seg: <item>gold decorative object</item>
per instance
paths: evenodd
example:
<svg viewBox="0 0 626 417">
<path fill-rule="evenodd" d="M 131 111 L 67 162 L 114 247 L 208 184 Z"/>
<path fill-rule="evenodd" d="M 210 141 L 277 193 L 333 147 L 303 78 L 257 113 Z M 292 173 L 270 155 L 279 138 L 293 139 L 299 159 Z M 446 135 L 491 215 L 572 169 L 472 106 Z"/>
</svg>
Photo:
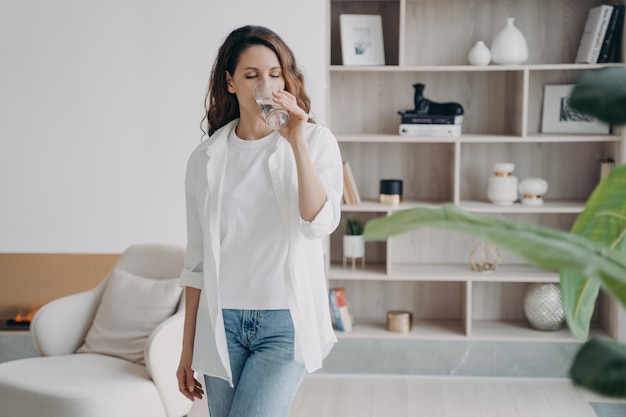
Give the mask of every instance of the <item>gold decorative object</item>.
<svg viewBox="0 0 626 417">
<path fill-rule="evenodd" d="M 470 264 L 472 270 L 481 272 L 486 271 L 493 271 L 495 270 L 500 258 L 500 253 L 498 247 L 496 246 L 480 240 L 475 240 L 472 244 L 470 251 Z"/>
<path fill-rule="evenodd" d="M 413 324 L 413 315 L 410 311 L 397 310 L 387 312 L 387 318 L 386 329 L 389 331 L 401 333 L 406 334 L 410 332 L 412 328 Z"/>
</svg>

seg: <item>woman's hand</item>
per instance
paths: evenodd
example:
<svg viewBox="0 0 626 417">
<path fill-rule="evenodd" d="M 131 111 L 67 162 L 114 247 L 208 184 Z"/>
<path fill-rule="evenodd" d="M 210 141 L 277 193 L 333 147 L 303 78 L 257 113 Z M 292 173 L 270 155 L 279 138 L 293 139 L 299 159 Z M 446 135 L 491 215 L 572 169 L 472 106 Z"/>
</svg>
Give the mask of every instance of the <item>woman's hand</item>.
<svg viewBox="0 0 626 417">
<path fill-rule="evenodd" d="M 187 355 L 182 354 L 177 372 L 177 376 L 179 391 L 187 398 L 192 401 L 195 399 L 201 399 L 204 392 L 201 383 L 194 378 L 194 372 L 191 367 L 191 358 L 187 359 Z"/>
<path fill-rule="evenodd" d="M 284 90 L 280 90 L 273 93 L 273 99 L 275 103 L 289 112 L 289 122 L 285 127 L 279 130 L 280 135 L 283 137 L 293 146 L 295 145 L 297 140 L 304 138 L 304 132 L 308 119 L 308 115 L 303 109 L 298 106 L 295 96 Z"/>
</svg>

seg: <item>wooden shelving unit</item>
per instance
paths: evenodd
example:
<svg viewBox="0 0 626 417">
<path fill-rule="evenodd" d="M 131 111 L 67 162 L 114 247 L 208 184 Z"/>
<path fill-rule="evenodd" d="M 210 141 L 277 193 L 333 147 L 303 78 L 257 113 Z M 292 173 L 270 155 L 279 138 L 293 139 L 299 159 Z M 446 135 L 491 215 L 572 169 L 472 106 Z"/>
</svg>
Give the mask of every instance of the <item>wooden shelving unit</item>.
<svg viewBox="0 0 626 417">
<path fill-rule="evenodd" d="M 541 0 L 529 2 L 506 0 L 465 1 L 461 0 L 329 0 L 328 123 L 340 143 L 343 158 L 350 162 L 363 202 L 360 206 L 343 205 L 343 213 L 370 219 L 415 206 L 435 207 L 450 202 L 473 212 L 569 230 L 597 183 L 596 173 L 597 159 L 611 157 L 618 163 L 625 162 L 625 129 L 614 128 L 609 135 L 545 134 L 540 131 L 545 84 L 572 84 L 584 72 L 608 66 L 625 66 L 624 62 L 595 65 L 573 63 L 589 8 L 602 3 L 597 0 Z M 437 229 L 422 229 L 379 242 L 367 243 L 365 269 L 342 268 L 341 227 L 329 238 L 328 277 L 331 286 L 344 286 L 356 324 L 353 332 L 339 337 L 354 339 L 404 339 L 575 342 L 567 329 L 555 332 L 536 331 L 527 324 L 523 312 L 523 293 L 528 282 L 558 282 L 558 273 L 535 270 L 511 254 L 503 253 L 495 273 L 473 272 L 469 266 L 469 249 L 473 239 L 461 234 Z M 398 136 L 399 110 L 413 108 L 413 86 L 417 81 L 426 85 L 425 96 L 436 101 L 459 101 L 464 107 L 463 135 L 459 137 L 408 137 Z M 382 16 L 386 64 L 382 66 L 342 66 L 341 61 L 339 15 L 344 14 L 378 14 Z M 530 207 L 519 204 L 505 207 L 492 205 L 486 198 L 487 182 L 494 162 L 514 162 L 517 178 L 544 177 L 550 185 L 542 207 Z M 515 17 L 516 26 L 525 34 L 531 54 L 524 65 L 493 65 L 479 67 L 467 65 L 467 52 L 478 39 L 489 45 L 508 17 Z M 384 330 L 385 311 L 403 309 L 412 311 L 416 322 L 410 335 L 398 335 Z M 385 178 L 403 179 L 404 201 L 397 208 L 378 203 L 379 181 Z M 593 325 L 598 334 L 611 334 L 615 318 L 608 315 L 610 299 L 602 296 Z"/>
</svg>

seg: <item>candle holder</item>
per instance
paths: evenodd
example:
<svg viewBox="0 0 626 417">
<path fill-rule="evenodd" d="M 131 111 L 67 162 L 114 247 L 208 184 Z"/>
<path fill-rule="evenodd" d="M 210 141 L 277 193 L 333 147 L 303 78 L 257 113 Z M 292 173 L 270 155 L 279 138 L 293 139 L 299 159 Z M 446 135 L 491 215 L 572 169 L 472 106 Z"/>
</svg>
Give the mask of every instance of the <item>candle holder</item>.
<svg viewBox="0 0 626 417">
<path fill-rule="evenodd" d="M 503 163 L 499 162 L 494 164 L 494 176 L 489 178 L 487 196 L 492 203 L 498 205 L 511 205 L 518 199 L 518 182 L 517 177 L 513 176 L 512 173 L 516 165 L 512 163 Z"/>
<path fill-rule="evenodd" d="M 522 204 L 530 206 L 538 206 L 543 205 L 544 201 L 543 200 L 542 195 L 546 193 L 548 189 L 548 185 L 546 180 L 539 178 L 526 178 L 520 182 L 518 189 L 520 194 L 523 196 L 521 200 Z"/>
</svg>

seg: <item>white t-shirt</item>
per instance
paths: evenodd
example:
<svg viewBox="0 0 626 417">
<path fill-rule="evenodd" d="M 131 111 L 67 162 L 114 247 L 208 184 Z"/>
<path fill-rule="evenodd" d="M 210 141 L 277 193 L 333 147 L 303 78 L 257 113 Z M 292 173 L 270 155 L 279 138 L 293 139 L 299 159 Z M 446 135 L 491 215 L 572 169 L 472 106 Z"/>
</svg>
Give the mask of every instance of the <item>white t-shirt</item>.
<svg viewBox="0 0 626 417">
<path fill-rule="evenodd" d="M 280 137 L 276 132 L 257 140 L 248 141 L 237 138 L 234 128 L 228 138 L 228 147 L 226 169 L 223 186 L 220 227 L 221 255 L 219 291 L 223 309 L 289 309 L 285 279 L 285 271 L 288 243 L 288 232 L 273 190 L 269 169 L 269 157 L 273 152 Z"/>
</svg>

